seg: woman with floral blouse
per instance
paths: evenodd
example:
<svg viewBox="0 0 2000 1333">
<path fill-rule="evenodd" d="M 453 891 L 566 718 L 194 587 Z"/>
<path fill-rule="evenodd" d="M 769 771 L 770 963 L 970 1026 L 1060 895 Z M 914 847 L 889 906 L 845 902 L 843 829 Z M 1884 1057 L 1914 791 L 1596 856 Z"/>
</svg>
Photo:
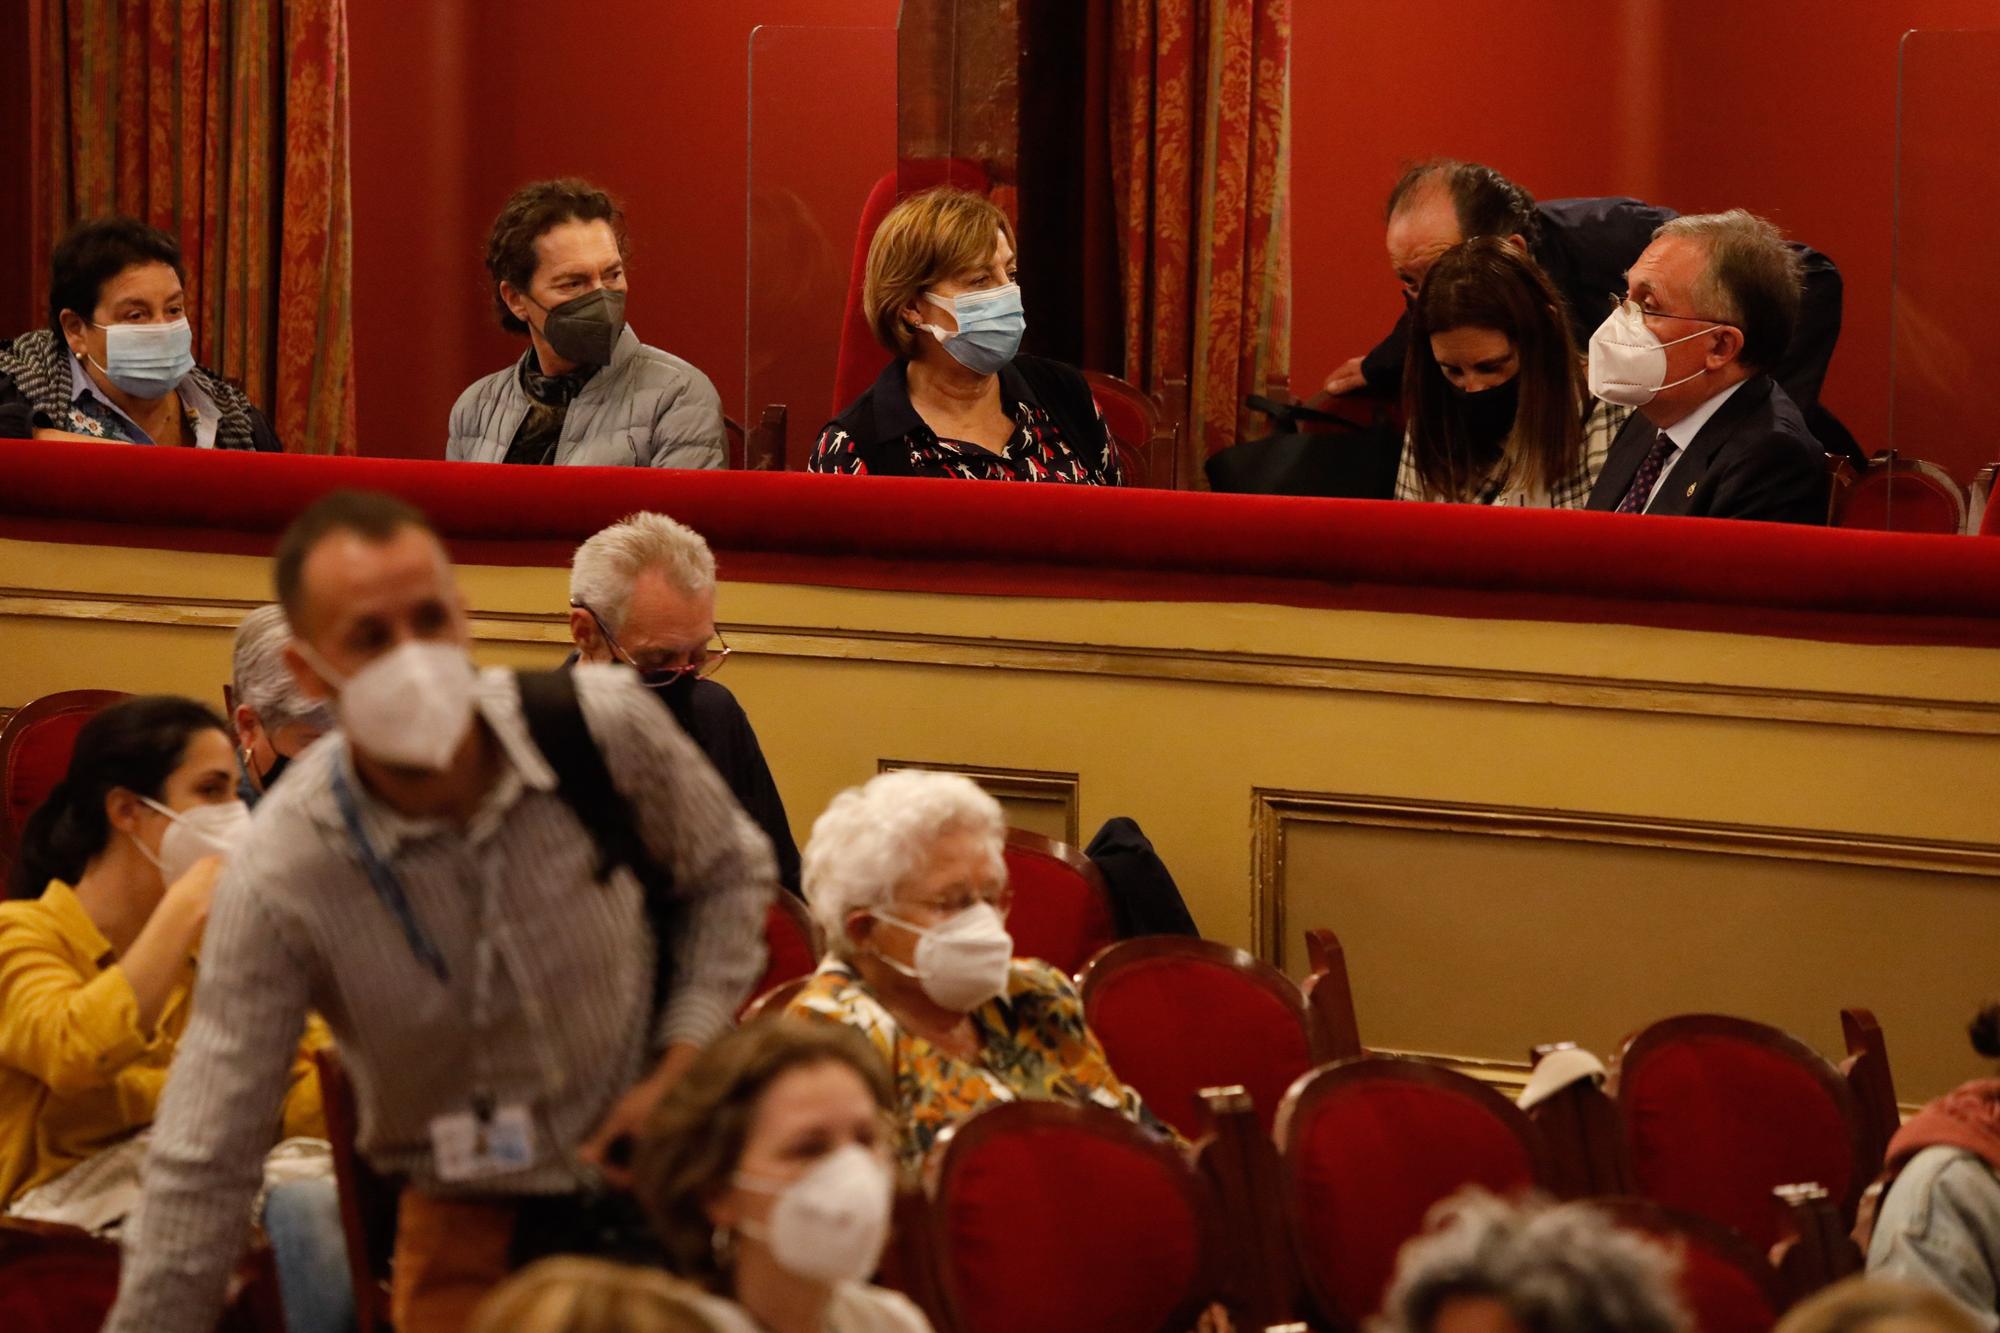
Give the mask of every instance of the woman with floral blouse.
<svg viewBox="0 0 2000 1333">
<path fill-rule="evenodd" d="M 840 794 L 816 823 L 804 856 L 804 892 L 829 941 L 829 955 L 788 1009 L 791 1014 L 843 1023 L 859 1029 L 879 1052 L 893 1077 L 898 1113 L 897 1157 L 911 1176 L 944 1129 L 991 1105 L 1017 1100 L 1050 1100 L 1107 1107 L 1165 1135 L 1172 1134 L 1118 1078 L 1085 1022 L 1079 995 L 1060 970 L 1036 959 L 1016 959 L 1004 922 L 1011 900 L 1002 853 L 1004 828 L 999 804 L 963 775 L 901 769 Z"/>
</svg>

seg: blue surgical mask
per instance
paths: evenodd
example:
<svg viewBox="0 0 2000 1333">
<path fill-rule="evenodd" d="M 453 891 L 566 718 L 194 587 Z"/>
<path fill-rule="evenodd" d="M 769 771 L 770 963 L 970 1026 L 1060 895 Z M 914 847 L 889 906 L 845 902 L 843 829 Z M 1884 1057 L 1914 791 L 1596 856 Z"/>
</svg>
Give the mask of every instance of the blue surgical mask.
<svg viewBox="0 0 2000 1333">
<path fill-rule="evenodd" d="M 98 327 L 106 330 L 106 363 L 96 367 L 121 391 L 138 399 L 155 400 L 173 390 L 194 368 L 191 328 L 185 317 L 166 324 L 118 324 Z"/>
<path fill-rule="evenodd" d="M 956 333 L 930 323 L 918 326 L 932 333 L 950 355 L 976 374 L 992 375 L 1017 356 L 1026 326 L 1019 285 L 1011 283 L 1004 286 L 946 297 L 925 291 L 924 298 L 952 312 L 958 324 Z"/>
</svg>

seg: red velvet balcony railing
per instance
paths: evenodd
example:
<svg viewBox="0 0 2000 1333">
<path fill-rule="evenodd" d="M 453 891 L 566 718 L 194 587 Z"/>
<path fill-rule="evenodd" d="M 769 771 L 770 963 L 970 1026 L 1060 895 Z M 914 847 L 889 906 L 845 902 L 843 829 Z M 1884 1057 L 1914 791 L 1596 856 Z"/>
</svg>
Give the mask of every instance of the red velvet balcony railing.
<svg viewBox="0 0 2000 1333">
<path fill-rule="evenodd" d="M 642 507 L 664 511 L 702 531 L 715 547 L 727 579 L 960 593 L 1182 601 L 1250 601 L 1437 615 L 1637 624 L 1866 642 L 2000 644 L 2000 541 L 1813 529 L 1753 523 L 1413 504 L 788 474 L 512 467 L 394 460 L 251 455 L 55 442 L 0 442 L 0 538 L 267 555 L 284 526 L 314 497 L 343 485 L 389 490 L 424 508 L 461 562 L 565 566 L 575 545 L 598 528 Z"/>
</svg>

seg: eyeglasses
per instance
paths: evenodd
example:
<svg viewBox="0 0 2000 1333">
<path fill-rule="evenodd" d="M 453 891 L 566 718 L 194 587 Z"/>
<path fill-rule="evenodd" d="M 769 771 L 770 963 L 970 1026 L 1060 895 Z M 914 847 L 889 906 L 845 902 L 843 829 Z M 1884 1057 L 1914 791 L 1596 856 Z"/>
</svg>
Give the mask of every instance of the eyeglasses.
<svg viewBox="0 0 2000 1333">
<path fill-rule="evenodd" d="M 1630 317 L 1645 317 L 1706 323 L 1729 327 L 1739 327 L 1732 321 L 1702 316 L 1674 314 L 1653 309 L 1625 295 L 1608 292 L 1609 304 L 1607 315 L 1623 313 Z"/>
<path fill-rule="evenodd" d="M 1009 914 L 1014 897 L 1013 889 L 1008 885 L 997 889 L 984 891 L 960 890 L 935 899 L 908 900 L 900 904 L 904 908 L 922 910 L 942 919 L 956 916 L 976 906 L 983 904 L 991 907 L 1003 917 Z"/>
<path fill-rule="evenodd" d="M 625 650 L 594 609 L 580 600 L 573 600 L 571 606 L 586 611 L 615 657 L 638 672 L 649 686 L 659 688 L 683 677 L 705 679 L 716 674 L 732 651 L 718 630 L 709 642 L 692 651 L 686 663 L 664 664 L 658 659 L 679 655 L 667 653 L 648 654 L 649 661 L 642 663 Z"/>
</svg>

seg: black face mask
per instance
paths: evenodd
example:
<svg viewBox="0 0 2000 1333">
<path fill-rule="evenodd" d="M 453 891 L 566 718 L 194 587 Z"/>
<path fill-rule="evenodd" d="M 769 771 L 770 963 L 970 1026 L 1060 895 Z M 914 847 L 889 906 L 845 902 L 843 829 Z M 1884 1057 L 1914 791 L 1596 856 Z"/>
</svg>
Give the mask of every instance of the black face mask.
<svg viewBox="0 0 2000 1333">
<path fill-rule="evenodd" d="M 1519 374 L 1504 383 L 1476 393 L 1468 392 L 1446 382 L 1459 416 L 1464 423 L 1469 437 L 1478 444 L 1497 447 L 1511 430 L 1517 413 L 1519 394 Z"/>
<path fill-rule="evenodd" d="M 289 764 L 291 757 L 278 753 L 270 767 L 258 776 L 258 784 L 262 790 L 268 792 L 276 783 Z"/>
</svg>

